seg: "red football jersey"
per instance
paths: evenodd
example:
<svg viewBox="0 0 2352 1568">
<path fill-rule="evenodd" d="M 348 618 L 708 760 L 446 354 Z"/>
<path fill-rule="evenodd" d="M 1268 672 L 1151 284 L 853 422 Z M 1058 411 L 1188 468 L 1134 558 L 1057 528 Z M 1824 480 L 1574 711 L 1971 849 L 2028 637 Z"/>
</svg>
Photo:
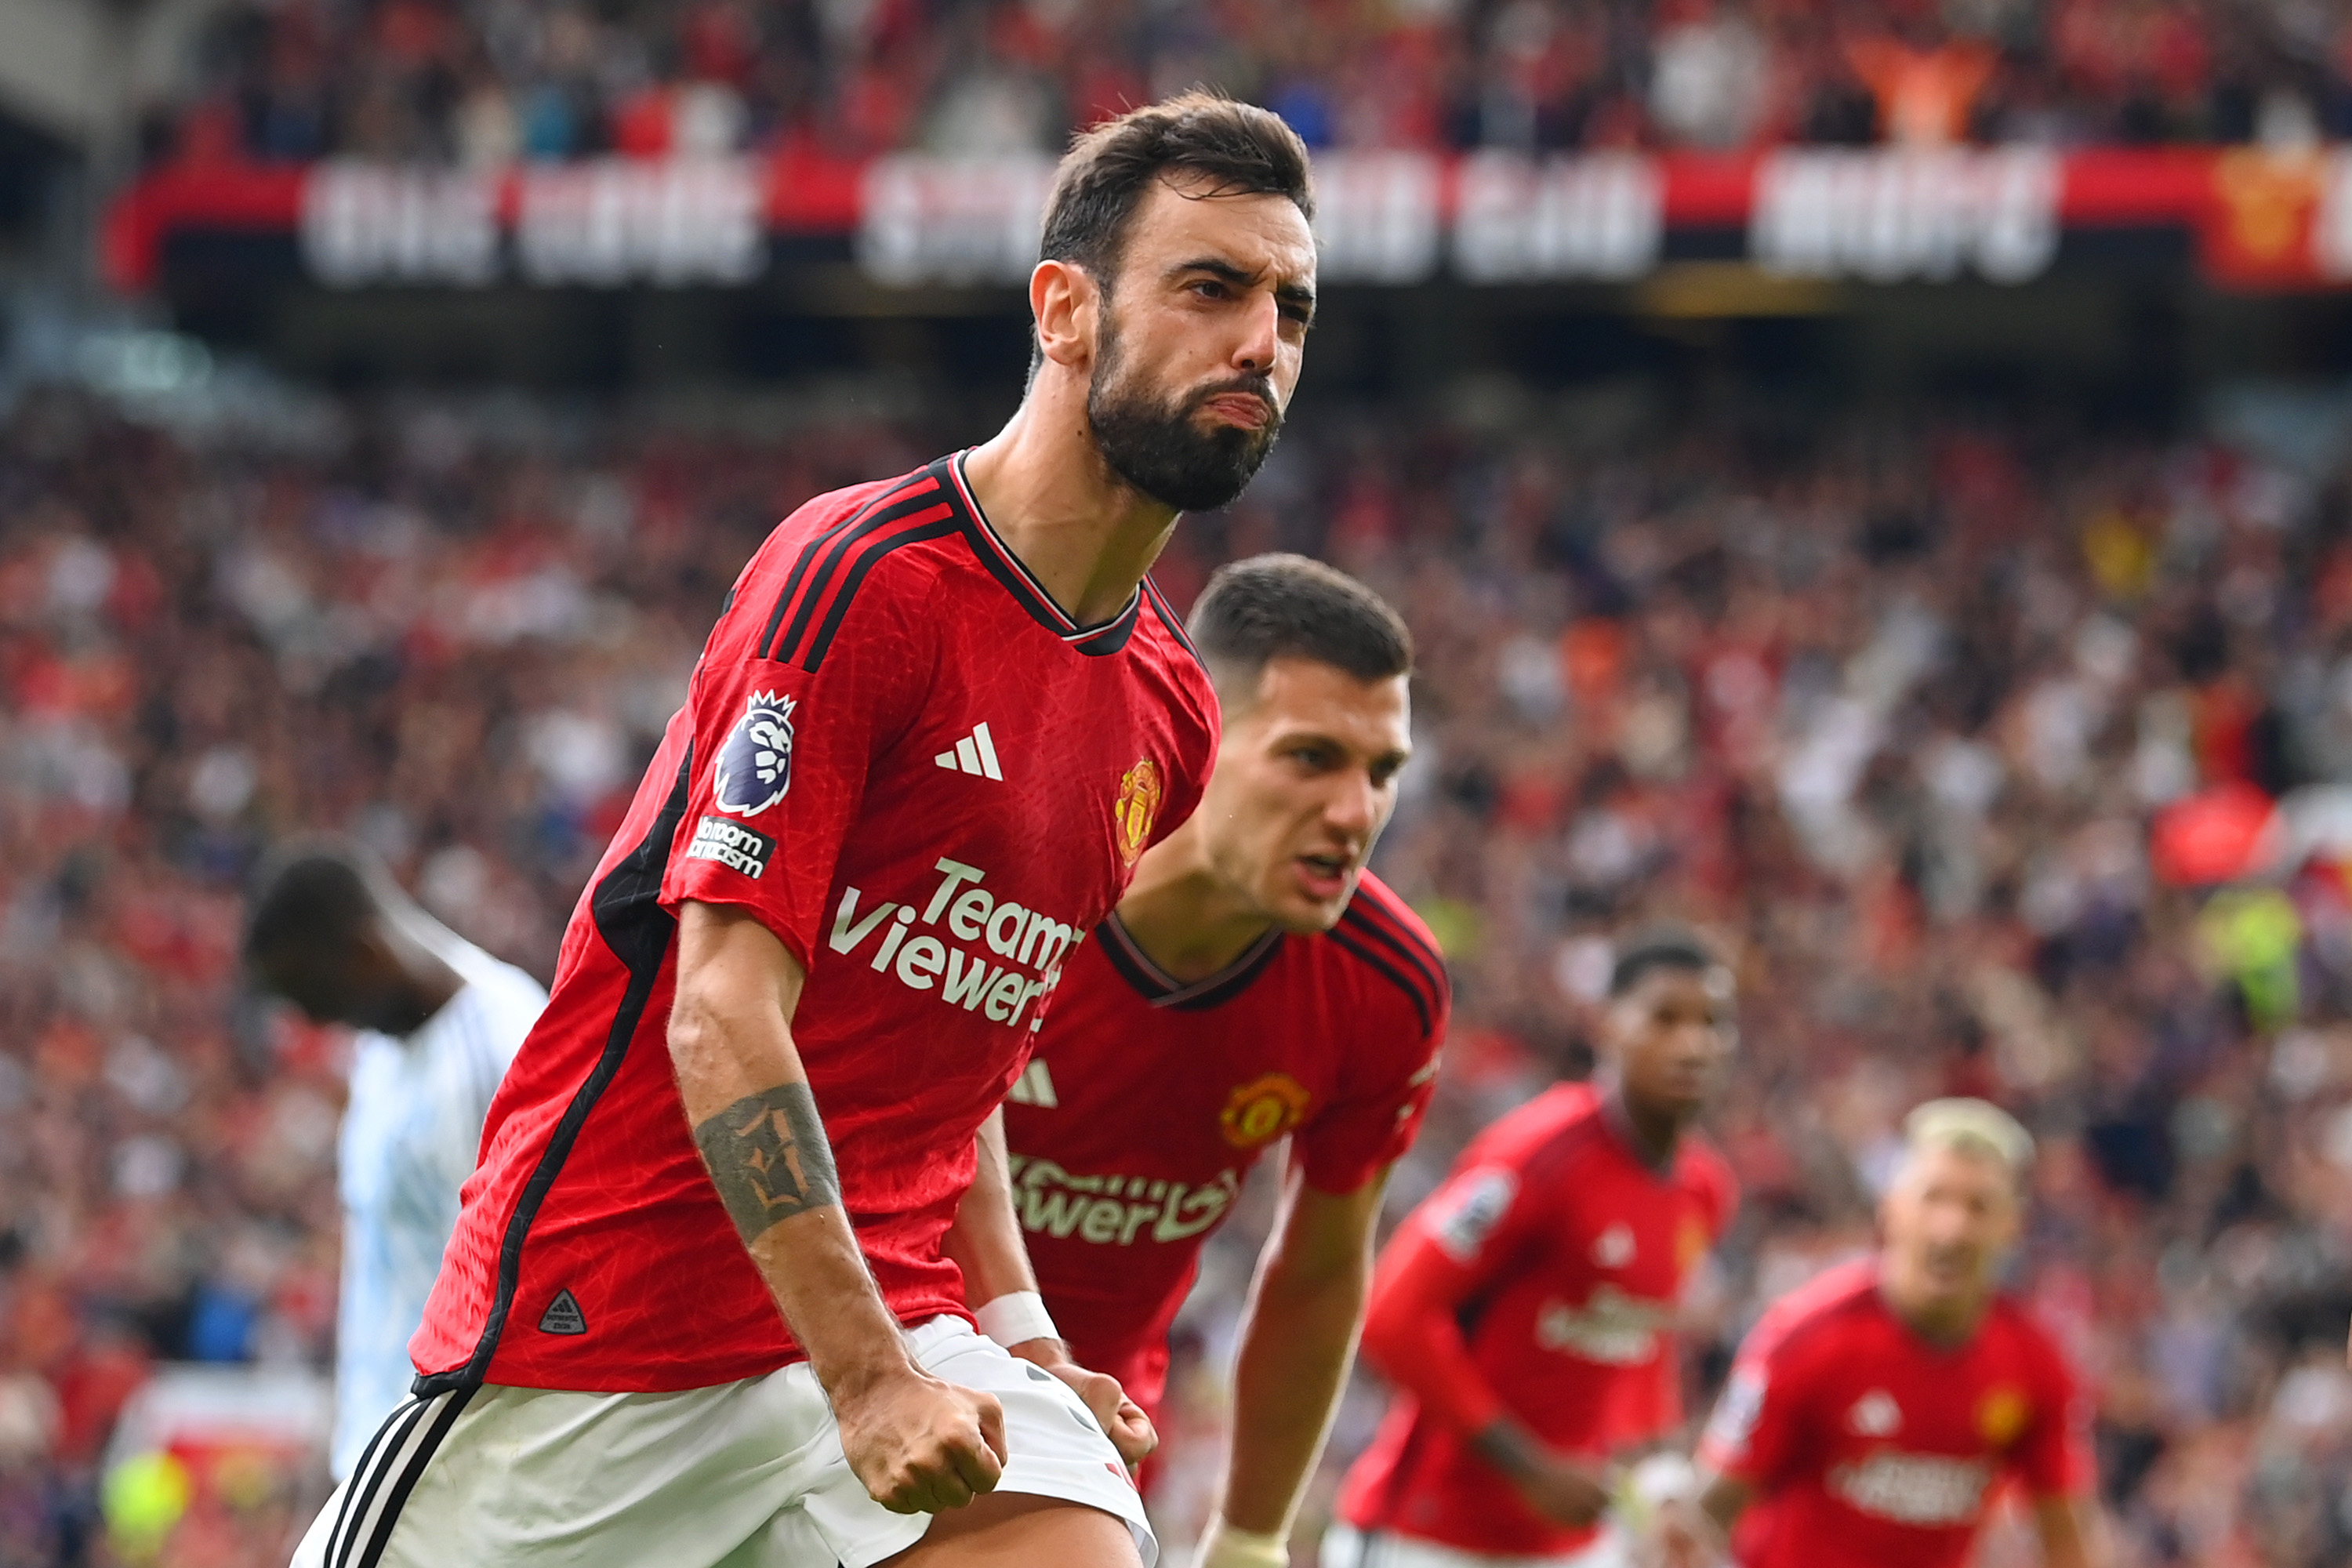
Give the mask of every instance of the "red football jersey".
<svg viewBox="0 0 2352 1568">
<path fill-rule="evenodd" d="M 2035 1497 L 2082 1495 L 2093 1482 L 2088 1406 L 2053 1338 L 2014 1302 L 2001 1298 L 1968 1344 L 1949 1350 L 1925 1341 L 1893 1313 L 1880 1294 L 1875 1259 L 1864 1259 L 1834 1268 L 1770 1308 L 1748 1337 L 1699 1450 L 1703 1463 L 1750 1483 L 1759 1494 L 1740 1521 L 1735 1543 L 1743 1568 L 1957 1568 L 1966 1561 L 1977 1530 L 2003 1478 L 2015 1478 Z"/>
<path fill-rule="evenodd" d="M 1683 1289 L 1737 1207 L 1736 1183 L 1721 1156 L 1695 1137 L 1685 1138 L 1669 1169 L 1654 1169 L 1636 1152 L 1610 1102 L 1588 1084 L 1559 1085 L 1499 1120 L 1472 1142 L 1444 1184 L 1407 1219 L 1383 1255 L 1374 1283 L 1365 1352 L 1400 1390 L 1374 1440 L 1346 1477 L 1339 1513 L 1358 1529 L 1390 1531 L 1484 1554 L 1552 1555 L 1577 1550 L 1593 1532 L 1556 1527 L 1528 1508 L 1511 1481 L 1472 1449 L 1474 1432 L 1507 1411 L 1558 1451 L 1599 1459 L 1665 1433 L 1681 1420 L 1680 1368 L 1672 1330 Z"/>
<path fill-rule="evenodd" d="M 1451 997 L 1436 942 L 1402 900 L 1367 872 L 1336 928 L 1320 935 L 1270 933 L 1221 973 L 1183 984 L 1160 973 L 1112 916 L 1072 958 L 1005 1116 L 1016 1196 L 1042 1294 L 1081 1363 L 1118 1376 L 1131 1397 L 1153 1409 L 1165 1386 L 1168 1329 L 1193 1279 L 1202 1247 L 1227 1215 L 1244 1178 L 1266 1147 L 1289 1133 L 1307 1181 L 1327 1193 L 1354 1192 L 1409 1146 L 1428 1100 Z"/>
<path fill-rule="evenodd" d="M 1040 590 L 978 510 L 955 460 L 814 500 L 773 531 L 740 576 L 656 758 L 566 931 L 551 1001 L 492 1101 L 480 1159 L 412 1355 L 429 1387 L 472 1382 L 597 1391 L 674 1390 L 759 1375 L 799 1356 L 692 1143 L 664 1037 L 674 990 L 676 910 L 687 900 L 746 908 L 774 932 L 807 970 L 792 1029 L 839 1166 L 844 1202 L 886 1302 L 903 1321 L 962 1310 L 960 1275 L 939 1247 L 973 1171 L 973 1134 L 1013 1079 L 1064 957 L 1116 904 L 1143 848 L 1191 812 L 1214 752 L 1214 696 L 1173 615 L 1148 584 L 1112 622 L 1078 628 Z"/>
</svg>

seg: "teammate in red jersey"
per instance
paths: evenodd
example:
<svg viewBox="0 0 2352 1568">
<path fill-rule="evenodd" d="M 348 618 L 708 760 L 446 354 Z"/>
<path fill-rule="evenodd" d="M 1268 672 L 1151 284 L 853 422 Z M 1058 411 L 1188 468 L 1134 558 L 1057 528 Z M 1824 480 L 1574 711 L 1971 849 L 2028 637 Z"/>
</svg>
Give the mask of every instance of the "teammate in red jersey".
<svg viewBox="0 0 2352 1568">
<path fill-rule="evenodd" d="M 1937 1100 L 1908 1118 L 1908 1153 L 1882 1205 L 1883 1245 L 1875 1257 L 1833 1269 L 1772 1307 L 1748 1337 L 1700 1447 L 1702 1514 L 1677 1509 L 1665 1532 L 1672 1561 L 1686 1564 L 1717 1561 L 1722 1531 L 1732 1531 L 1732 1557 L 1745 1568 L 1959 1568 L 2005 1479 L 2023 1485 L 2049 1568 L 2083 1568 L 2094 1561 L 2086 1501 L 2094 1479 L 2084 1400 L 2051 1336 L 1997 1289 L 2021 1223 L 2021 1179 L 2032 1152 L 2029 1134 L 2004 1112 L 1980 1100 Z"/>
<path fill-rule="evenodd" d="M 1223 568 L 1192 613 L 1190 629 L 1223 699 L 1223 742 L 1199 812 L 1143 858 L 1129 893 L 1068 964 L 1033 1059 L 1005 1110 L 1012 1183 L 1045 1300 L 1081 1363 L 1117 1374 L 1132 1396 L 1153 1407 L 1165 1385 L 1168 1329 L 1194 1276 L 1201 1251 L 1258 1158 L 1286 1134 L 1292 1140 L 1277 1237 L 1265 1251 L 1241 1338 L 1231 1458 L 1220 1517 L 1201 1543 L 1204 1568 L 1286 1563 L 1286 1538 L 1353 1353 L 1385 1172 L 1418 1130 L 1451 997 L 1438 948 L 1421 921 L 1363 865 L 1396 800 L 1398 773 L 1409 752 L 1410 637 L 1389 605 L 1339 572 L 1296 556 L 1265 556 Z"/>
<path fill-rule="evenodd" d="M 1181 510 L 1223 504 L 1240 491 L 1272 442 L 1299 368 L 1315 276 L 1304 146 L 1270 113 L 1192 94 L 1088 132 L 1061 167 L 1030 289 L 1039 354 L 1024 405 L 997 438 L 899 479 L 818 498 L 782 523 L 740 574 L 648 775 L 567 930 L 551 1004 L 493 1101 L 478 1168 L 417 1340 L 418 1399 L 397 1413 L 297 1553 L 303 1563 L 787 1565 L 961 1563 L 1012 1552 L 1055 1564 L 1130 1564 L 1154 1549 L 1107 1425 L 1140 1446 L 1149 1430 L 1106 1378 L 1019 1363 L 971 1331 L 942 1241 L 975 1171 L 975 1142 L 1011 1082 L 1067 948 L 1112 910 L 1143 849 L 1190 815 L 1214 746 L 1213 690 L 1145 573 Z M 1009 1213 L 980 1235 L 1019 1241 Z"/>
<path fill-rule="evenodd" d="M 1680 1421 L 1680 1365 L 1672 1330 L 1682 1291 L 1736 1209 L 1736 1185 L 1723 1160 L 1689 1131 L 1731 1048 L 1732 974 L 1695 936 L 1669 929 L 1634 940 L 1616 961 L 1598 1036 L 1604 1072 L 1598 1085 L 1560 1085 L 1496 1121 L 1467 1148 L 1446 1183 L 1403 1224 L 1381 1260 L 1364 1335 L 1365 1354 L 1400 1390 L 1375 1440 L 1349 1473 L 1322 1556 L 1326 1568 L 1457 1568 L 1614 1562 L 1623 1538 L 1601 1528 L 1612 1458 L 1663 1436 Z"/>
</svg>

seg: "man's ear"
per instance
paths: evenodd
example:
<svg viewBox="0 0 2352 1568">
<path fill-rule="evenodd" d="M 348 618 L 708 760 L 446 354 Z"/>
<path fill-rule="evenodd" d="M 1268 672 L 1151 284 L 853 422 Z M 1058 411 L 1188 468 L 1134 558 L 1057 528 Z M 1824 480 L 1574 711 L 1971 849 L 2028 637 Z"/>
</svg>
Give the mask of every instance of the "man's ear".
<svg viewBox="0 0 2352 1568">
<path fill-rule="evenodd" d="M 1038 351 L 1045 360 L 1077 370 L 1090 367 L 1094 356 L 1099 327 L 1100 289 L 1084 268 L 1067 260 L 1041 260 L 1033 271 L 1029 290 Z"/>
</svg>

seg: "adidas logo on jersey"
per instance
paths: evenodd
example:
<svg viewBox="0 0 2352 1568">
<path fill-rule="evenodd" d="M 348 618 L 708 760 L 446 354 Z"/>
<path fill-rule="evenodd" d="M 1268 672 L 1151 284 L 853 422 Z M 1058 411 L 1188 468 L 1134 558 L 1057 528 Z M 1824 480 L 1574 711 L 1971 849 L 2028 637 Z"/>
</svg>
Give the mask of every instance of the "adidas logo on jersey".
<svg viewBox="0 0 2352 1568">
<path fill-rule="evenodd" d="M 1636 1248 L 1635 1239 L 1630 1227 L 1622 1221 L 1612 1225 L 1597 1237 L 1591 1249 L 1591 1259 L 1600 1268 L 1619 1269 L 1633 1261 Z"/>
<path fill-rule="evenodd" d="M 1047 1064 L 1042 1058 L 1031 1061 L 1008 1092 L 1006 1098 L 1010 1102 L 1045 1109 L 1057 1109 L 1058 1100 Z"/>
<path fill-rule="evenodd" d="M 583 1335 L 589 1331 L 584 1315 L 574 1295 L 566 1288 L 560 1290 L 540 1320 L 538 1326 L 541 1331 L 551 1334 L 565 1336 Z"/>
<path fill-rule="evenodd" d="M 1002 782 L 1003 776 L 987 722 L 983 721 L 975 726 L 972 731 L 958 741 L 953 750 L 936 754 L 935 763 L 938 767 Z"/>
<path fill-rule="evenodd" d="M 1852 1430 L 1861 1436 L 1877 1437 L 1890 1436 L 1902 1426 L 1902 1414 L 1893 1396 L 1883 1389 L 1874 1389 L 1860 1398 L 1851 1409 L 1848 1419 Z"/>
</svg>

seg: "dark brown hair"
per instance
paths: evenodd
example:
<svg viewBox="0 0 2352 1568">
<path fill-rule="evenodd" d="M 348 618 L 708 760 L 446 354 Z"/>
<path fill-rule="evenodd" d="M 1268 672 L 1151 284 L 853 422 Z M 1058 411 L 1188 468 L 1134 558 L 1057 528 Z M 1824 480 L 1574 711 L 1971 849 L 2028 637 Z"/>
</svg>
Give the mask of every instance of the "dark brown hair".
<svg viewBox="0 0 2352 1568">
<path fill-rule="evenodd" d="M 1246 700 L 1266 664 L 1276 658 L 1297 657 L 1328 665 L 1362 682 L 1410 674 L 1414 661 L 1411 634 L 1394 609 L 1366 585 L 1326 564 L 1295 553 L 1267 553 L 1228 563 L 1213 574 L 1189 616 L 1188 632 L 1221 692 L 1238 701 Z"/>
<path fill-rule="evenodd" d="M 1126 113 L 1079 133 L 1059 166 L 1044 222 L 1040 258 L 1076 263 L 1108 289 L 1134 211 L 1153 181 L 1173 174 L 1199 182 L 1204 195 L 1276 195 L 1289 198 L 1311 222 L 1313 200 L 1307 150 L 1295 132 L 1272 111 L 1198 89 Z"/>
</svg>

